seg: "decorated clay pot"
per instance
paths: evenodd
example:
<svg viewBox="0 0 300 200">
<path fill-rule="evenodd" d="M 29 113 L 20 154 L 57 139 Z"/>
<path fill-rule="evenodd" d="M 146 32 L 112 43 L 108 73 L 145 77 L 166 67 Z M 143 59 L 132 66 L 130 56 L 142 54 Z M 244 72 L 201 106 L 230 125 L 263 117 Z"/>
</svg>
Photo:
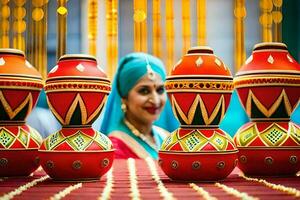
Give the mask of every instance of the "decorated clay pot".
<svg viewBox="0 0 300 200">
<path fill-rule="evenodd" d="M 62 129 L 52 134 L 45 139 L 40 149 L 41 165 L 48 175 L 55 180 L 78 180 L 82 181 L 87 180 L 98 179 L 109 170 L 112 165 L 114 152 L 111 141 L 104 135 L 96 130 L 92 129 L 91 125 L 99 115 L 105 103 L 111 88 L 110 83 L 106 75 L 98 65 L 94 57 L 87 55 L 64 55 L 59 60 L 56 66 L 49 72 L 45 88 L 48 104 L 52 112 L 62 125 Z"/>
<path fill-rule="evenodd" d="M 173 180 L 202 181 L 211 181 L 223 179 L 229 175 L 237 164 L 237 150 L 230 136 L 219 128 L 219 123 L 223 118 L 227 109 L 233 89 L 233 80 L 229 68 L 217 57 L 213 54 L 213 50 L 208 47 L 201 46 L 190 49 L 188 52 L 172 69 L 171 76 L 167 77 L 166 88 L 174 113 L 181 124 L 181 126 L 165 139 L 159 152 L 159 163 L 163 171 Z"/>
<path fill-rule="evenodd" d="M 241 102 L 251 120 L 251 121 L 240 128 L 236 134 L 234 140 L 239 150 L 239 167 L 245 174 L 254 175 L 292 175 L 296 173 L 300 170 L 300 127 L 294 123 L 290 122 L 290 115 L 299 103 L 300 89 L 300 69 L 299 64 L 291 57 L 285 44 L 279 43 L 261 43 L 254 46 L 252 54 L 236 75 L 234 79 L 234 85 L 238 93 Z"/>
<path fill-rule="evenodd" d="M 39 166 L 38 149 L 42 143 L 42 138 L 38 132 L 29 126 L 25 124 L 26 118 L 34 107 L 37 101 L 40 92 L 43 87 L 42 78 L 36 69 L 26 60 L 23 52 L 16 49 L 0 49 L 0 177 L 21 176 L 28 176 Z"/>
</svg>

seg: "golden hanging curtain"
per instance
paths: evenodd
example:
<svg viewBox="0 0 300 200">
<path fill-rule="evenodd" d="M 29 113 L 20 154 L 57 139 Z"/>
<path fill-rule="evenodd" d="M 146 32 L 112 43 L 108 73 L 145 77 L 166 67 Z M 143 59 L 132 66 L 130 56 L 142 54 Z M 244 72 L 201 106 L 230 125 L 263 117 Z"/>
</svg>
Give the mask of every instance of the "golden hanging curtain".
<svg viewBox="0 0 300 200">
<path fill-rule="evenodd" d="M 134 22 L 134 51 L 138 51 L 147 52 L 147 0 L 134 0 L 133 4 L 134 8 L 134 14 L 133 18 Z"/>
<path fill-rule="evenodd" d="M 25 52 L 25 39 L 23 34 L 26 30 L 26 23 L 24 19 L 24 18 L 26 15 L 26 10 L 24 7 L 26 0 L 14 0 L 14 3 L 15 5 L 13 9 L 13 48 L 19 49 Z"/>
<path fill-rule="evenodd" d="M 235 0 L 234 3 L 234 32 L 235 34 L 234 40 L 235 64 L 235 71 L 236 73 L 245 61 L 246 57 L 245 47 L 244 40 L 245 40 L 244 36 L 245 32 L 244 27 L 244 20 L 246 16 L 245 0 Z"/>
<path fill-rule="evenodd" d="M 0 48 L 9 48 L 10 44 L 9 41 L 9 37 L 10 25 L 9 20 L 11 12 L 9 5 L 9 0 L 2 0 L 0 3 L 0 7 L 1 11 L 0 15 L 0 26 L 1 24 L 0 33 Z"/>
<path fill-rule="evenodd" d="M 67 0 L 57 0 L 57 11 L 58 23 L 57 30 L 58 28 L 57 45 L 57 59 L 58 59 L 63 55 L 66 53 L 66 42 L 67 24 L 66 22 L 67 18 L 67 13 L 68 11 L 66 6 Z"/>
<path fill-rule="evenodd" d="M 261 15 L 259 19 L 259 21 L 262 26 L 262 41 L 265 42 L 272 42 L 272 13 L 273 5 L 272 0 L 260 0 L 260 3 Z"/>
<path fill-rule="evenodd" d="M 157 57 L 161 58 L 162 45 L 161 36 L 161 22 L 160 5 L 161 1 L 159 0 L 153 0 L 153 35 L 153 55 L 157 56 Z"/>
<path fill-rule="evenodd" d="M 48 1 L 46 0 L 32 0 L 31 3 L 31 16 L 32 20 L 30 20 L 30 30 L 31 34 L 29 34 L 28 46 L 29 45 L 30 46 L 28 53 L 29 60 L 37 69 L 41 74 L 44 79 L 46 79 L 47 73 L 47 13 Z"/>
<path fill-rule="evenodd" d="M 89 50 L 89 54 L 96 56 L 97 54 L 96 42 L 97 40 L 97 28 L 98 8 L 98 4 L 97 0 L 89 0 L 88 3 L 88 32 Z"/>
<path fill-rule="evenodd" d="M 116 71 L 118 60 L 118 0 L 107 0 L 106 3 L 106 19 L 107 39 L 107 49 L 106 47 L 107 57 L 108 76 L 111 80 Z"/>
<path fill-rule="evenodd" d="M 197 41 L 198 45 L 206 45 L 207 41 L 206 43 L 206 0 L 197 0 L 197 18 L 198 22 L 197 31 Z"/>
<path fill-rule="evenodd" d="M 272 11 L 272 16 L 274 23 L 274 27 L 273 38 L 275 42 L 282 42 L 282 17 L 283 19 L 282 12 L 282 6 L 283 0 L 273 0 L 274 8 L 273 13 Z"/>
<path fill-rule="evenodd" d="M 173 0 L 166 0 L 166 6 L 165 4 L 166 12 L 166 46 L 167 50 L 166 65 L 167 70 L 168 74 L 171 70 L 174 62 L 174 15 L 173 4 Z"/>
<path fill-rule="evenodd" d="M 182 0 L 182 28 L 183 46 L 182 53 L 185 54 L 187 53 L 188 49 L 189 49 L 191 44 L 190 37 L 191 33 L 190 28 L 190 0 Z"/>
</svg>

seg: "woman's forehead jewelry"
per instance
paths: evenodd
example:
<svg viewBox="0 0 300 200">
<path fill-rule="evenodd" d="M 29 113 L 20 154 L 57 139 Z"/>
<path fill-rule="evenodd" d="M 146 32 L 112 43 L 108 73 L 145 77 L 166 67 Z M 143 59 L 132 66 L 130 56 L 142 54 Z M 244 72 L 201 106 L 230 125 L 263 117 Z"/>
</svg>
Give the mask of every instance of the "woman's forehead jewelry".
<svg viewBox="0 0 300 200">
<path fill-rule="evenodd" d="M 150 80 L 154 80 L 155 76 L 153 69 L 152 69 L 147 57 L 145 55 L 145 59 L 147 64 L 146 63 L 148 77 Z"/>
</svg>

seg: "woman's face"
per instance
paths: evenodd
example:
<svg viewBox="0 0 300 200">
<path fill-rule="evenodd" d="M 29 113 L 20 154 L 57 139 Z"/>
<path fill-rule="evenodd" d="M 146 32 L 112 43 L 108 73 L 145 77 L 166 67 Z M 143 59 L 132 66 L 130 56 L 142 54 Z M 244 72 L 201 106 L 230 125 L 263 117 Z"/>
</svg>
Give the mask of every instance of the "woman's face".
<svg viewBox="0 0 300 200">
<path fill-rule="evenodd" d="M 138 82 L 129 92 L 127 98 L 124 98 L 123 101 L 127 108 L 126 117 L 136 122 L 145 124 L 151 123 L 156 120 L 159 116 L 166 102 L 166 98 L 167 98 L 164 87 L 164 83 L 159 75 L 155 73 L 154 78 L 150 79 L 147 74 L 141 78 Z"/>
</svg>

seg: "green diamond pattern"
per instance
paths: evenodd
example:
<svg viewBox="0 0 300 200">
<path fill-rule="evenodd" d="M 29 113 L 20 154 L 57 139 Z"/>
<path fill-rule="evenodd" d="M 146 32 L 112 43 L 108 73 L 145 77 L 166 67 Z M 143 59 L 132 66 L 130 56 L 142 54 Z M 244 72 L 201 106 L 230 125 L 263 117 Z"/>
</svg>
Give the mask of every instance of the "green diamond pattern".
<svg viewBox="0 0 300 200">
<path fill-rule="evenodd" d="M 290 129 L 295 131 L 291 131 L 291 136 L 296 140 L 299 145 L 300 143 L 300 129 L 295 126 L 294 125 L 293 129 Z"/>
<path fill-rule="evenodd" d="M 185 150 L 190 151 L 194 151 L 199 148 L 197 147 L 204 145 L 202 144 L 206 143 L 207 139 L 205 139 L 202 135 L 197 132 L 193 132 L 185 137 L 181 140 L 180 141 L 180 142 Z"/>
<path fill-rule="evenodd" d="M 255 128 L 255 126 L 252 126 L 245 129 L 240 132 L 240 141 L 239 141 L 241 146 L 247 146 L 250 142 L 254 140 L 255 137 L 256 139 L 257 133 L 257 132 Z"/>
<path fill-rule="evenodd" d="M 216 132 L 215 133 L 211 139 L 210 140 L 211 144 L 212 144 L 219 150 L 225 150 L 227 146 L 227 142 L 226 138 L 223 137 Z"/>
<path fill-rule="evenodd" d="M 178 131 L 171 133 L 164 141 L 161 148 L 163 150 L 169 150 L 174 144 L 178 142 L 178 136 L 177 138 Z"/>
<path fill-rule="evenodd" d="M 1 143 L 4 147 L 9 148 L 10 146 L 13 142 L 15 138 L 14 136 L 13 136 L 3 129 L 1 129 L 0 132 L 0 145 Z"/>
<path fill-rule="evenodd" d="M 29 142 L 28 138 L 29 140 L 28 136 L 28 132 L 27 134 L 24 130 L 20 129 L 18 137 L 19 140 L 23 145 L 25 147 L 29 146 L 28 145 L 28 140 Z"/>
<path fill-rule="evenodd" d="M 267 133 L 266 138 L 268 138 L 271 143 L 276 144 L 276 142 L 280 140 L 280 139 L 283 135 L 283 132 L 280 131 L 276 129 L 272 129 L 272 130 L 268 135 Z"/>
<path fill-rule="evenodd" d="M 275 124 L 269 128 L 262 133 L 261 136 L 266 143 L 270 146 L 276 146 L 281 144 L 287 136 L 287 134 L 282 130 Z"/>
<path fill-rule="evenodd" d="M 110 150 L 111 148 L 111 144 L 112 146 L 111 142 L 108 137 L 103 134 L 102 134 L 98 132 L 97 132 L 95 140 L 104 150 Z"/>
<path fill-rule="evenodd" d="M 64 140 L 64 138 L 59 131 L 49 136 L 49 138 L 47 138 L 46 142 L 46 146 L 48 150 L 52 150 L 53 149 Z"/>
<path fill-rule="evenodd" d="M 39 133 L 38 132 L 38 131 L 33 128 L 30 128 L 30 134 L 33 139 L 37 144 L 41 145 L 43 141 L 43 139 Z"/>
<path fill-rule="evenodd" d="M 82 151 L 84 150 L 88 147 L 92 140 L 92 139 L 81 132 L 79 131 L 78 133 L 68 138 L 68 140 L 69 144 L 74 148 L 72 149 Z"/>
</svg>

